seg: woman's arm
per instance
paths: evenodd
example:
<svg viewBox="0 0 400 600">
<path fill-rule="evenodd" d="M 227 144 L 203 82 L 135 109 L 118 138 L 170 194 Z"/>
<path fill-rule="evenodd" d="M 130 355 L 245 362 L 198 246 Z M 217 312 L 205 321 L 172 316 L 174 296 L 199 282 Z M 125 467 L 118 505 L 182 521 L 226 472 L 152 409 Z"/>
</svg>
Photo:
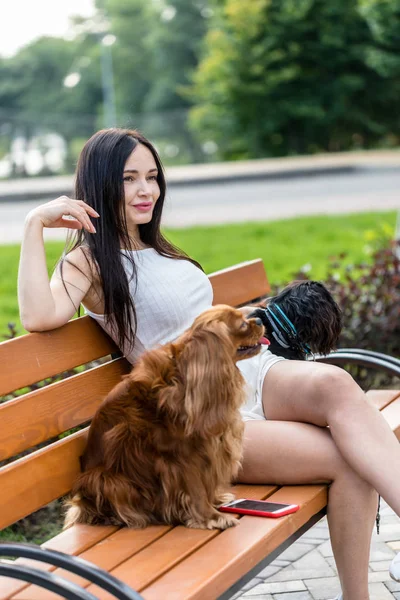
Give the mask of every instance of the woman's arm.
<svg viewBox="0 0 400 600">
<path fill-rule="evenodd" d="M 91 283 L 89 266 L 82 249 L 78 248 L 69 255 L 69 261 L 65 261 L 63 272 L 65 287 L 59 275 L 55 273 L 50 284 L 47 272 L 43 233 L 44 227 L 68 227 L 74 229 L 80 229 L 84 227 L 92 233 L 96 232 L 87 214 L 97 216 L 96 212 L 83 202 L 62 197 L 41 206 L 29 213 L 26 219 L 24 235 L 21 250 L 18 280 L 18 295 L 21 321 L 25 329 L 29 331 L 43 331 L 58 327 L 66 323 L 74 314 L 77 308 L 89 290 Z M 65 215 L 71 215 L 75 220 L 65 219 Z"/>
</svg>

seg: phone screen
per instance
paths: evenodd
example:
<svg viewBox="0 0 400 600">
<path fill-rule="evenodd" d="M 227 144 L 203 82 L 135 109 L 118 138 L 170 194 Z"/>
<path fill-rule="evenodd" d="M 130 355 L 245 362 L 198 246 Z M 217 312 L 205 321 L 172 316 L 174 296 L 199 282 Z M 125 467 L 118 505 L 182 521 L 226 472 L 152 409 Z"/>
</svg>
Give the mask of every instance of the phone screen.
<svg viewBox="0 0 400 600">
<path fill-rule="evenodd" d="M 244 500 L 244 501 L 237 502 L 231 505 L 234 508 L 263 511 L 274 512 L 284 509 L 291 505 L 279 503 L 281 504 L 276 503 L 261 501 Z"/>
</svg>

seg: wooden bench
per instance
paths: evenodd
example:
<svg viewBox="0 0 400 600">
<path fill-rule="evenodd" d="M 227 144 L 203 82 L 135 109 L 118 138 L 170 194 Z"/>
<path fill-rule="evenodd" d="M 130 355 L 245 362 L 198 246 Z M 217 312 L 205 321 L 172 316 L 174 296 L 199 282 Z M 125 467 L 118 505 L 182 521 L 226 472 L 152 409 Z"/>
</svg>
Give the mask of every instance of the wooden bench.
<svg viewBox="0 0 400 600">
<path fill-rule="evenodd" d="M 123 357 L 111 359 L 117 348 L 93 320 L 85 316 L 53 331 L 26 335 L 0 344 L 0 397 L 78 366 L 97 361 L 94 367 L 0 404 L 0 460 L 5 465 L 0 468 L 0 530 L 68 493 L 80 469 L 79 460 L 85 445 L 87 427 L 59 440 L 59 434 L 88 422 L 106 394 L 131 367 Z M 325 514 L 327 502 L 327 485 L 290 486 L 264 485 L 236 485 L 236 496 L 301 504 L 301 509 L 294 514 L 278 519 L 243 516 L 239 526 L 222 532 L 187 529 L 181 526 L 151 526 L 143 530 L 132 530 L 108 526 L 75 526 L 44 543 L 43 547 L 86 559 L 110 573 L 138 592 L 147 600 L 210 600 L 230 597 Z M 269 286 L 262 261 L 256 260 L 210 275 L 216 303 L 243 305 L 269 293 Z M 51 592 L 14 578 L 0 576 L 0 600 L 47 600 L 58 597 Z M 400 391 L 370 391 L 371 396 L 400 438 Z M 20 557 L 14 564 L 33 566 L 75 582 L 99 599 L 112 598 L 108 592 L 75 575 L 54 566 Z M 380 366 L 400 375 L 399 364 L 384 357 Z M 27 450 L 48 441 L 52 442 L 27 454 Z M 336 362 L 344 361 L 336 355 Z M 369 354 L 364 360 L 373 360 Z"/>
</svg>

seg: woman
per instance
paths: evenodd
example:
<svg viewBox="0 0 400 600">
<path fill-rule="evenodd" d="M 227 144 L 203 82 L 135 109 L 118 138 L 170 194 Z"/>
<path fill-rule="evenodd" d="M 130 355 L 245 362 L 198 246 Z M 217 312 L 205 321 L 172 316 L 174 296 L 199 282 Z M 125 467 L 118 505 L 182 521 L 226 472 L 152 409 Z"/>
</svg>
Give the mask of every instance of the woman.
<svg viewBox="0 0 400 600">
<path fill-rule="evenodd" d="M 43 331 L 62 326 L 73 316 L 80 304 L 116 341 L 132 364 L 145 349 L 177 338 L 212 301 L 212 291 L 209 281 L 198 264 L 168 242 L 159 230 L 166 189 L 162 166 L 154 147 L 136 131 L 111 129 L 97 132 L 84 146 L 77 168 L 75 200 L 64 196 L 34 209 L 27 215 L 19 271 L 19 301 L 22 324 L 28 331 Z M 244 460 L 240 481 L 251 483 L 303 484 L 330 481 L 328 516 L 332 545 L 345 600 L 368 600 L 368 567 L 370 542 L 377 506 L 377 491 L 400 516 L 400 445 L 379 412 L 367 402 L 363 392 L 345 371 L 329 365 L 280 359 L 265 349 L 259 356 L 240 363 L 248 388 L 248 399 L 243 411 L 245 426 Z M 66 227 L 77 231 L 77 239 L 72 249 L 63 257 L 49 283 L 43 240 L 43 227 Z M 395 559 L 391 566 L 391 576 L 400 581 L 400 564 Z"/>
</svg>

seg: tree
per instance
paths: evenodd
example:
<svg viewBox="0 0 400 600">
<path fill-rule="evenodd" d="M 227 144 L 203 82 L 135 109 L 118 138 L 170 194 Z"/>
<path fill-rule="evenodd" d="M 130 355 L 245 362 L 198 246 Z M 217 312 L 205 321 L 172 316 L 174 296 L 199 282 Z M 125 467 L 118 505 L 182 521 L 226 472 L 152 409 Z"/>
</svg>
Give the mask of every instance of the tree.
<svg viewBox="0 0 400 600">
<path fill-rule="evenodd" d="M 190 100 L 181 92 L 189 84 L 192 71 L 198 66 L 201 43 L 206 31 L 208 17 L 210 13 L 207 0 L 169 0 L 167 4 L 162 4 L 159 8 L 156 21 L 152 28 L 151 42 L 155 77 L 146 100 L 146 110 L 151 111 L 185 109 L 190 105 Z"/>
<path fill-rule="evenodd" d="M 192 98 L 197 105 L 191 111 L 191 125 L 202 139 L 214 139 L 220 147 L 220 155 L 224 158 L 250 157 L 304 153 L 325 150 L 342 150 L 362 144 L 367 147 L 375 143 L 388 132 L 389 124 L 381 117 L 393 108 L 393 97 L 385 95 L 392 83 L 366 60 L 376 44 L 369 24 L 361 13 L 356 0 L 337 0 L 333 3 L 322 0 L 254 0 L 250 3 L 244 3 L 239 0 L 219 0 L 206 39 L 204 56 L 195 75 L 192 90 Z"/>
<path fill-rule="evenodd" d="M 116 42 L 112 47 L 119 122 L 124 125 L 131 125 L 142 129 L 145 134 L 154 139 L 161 150 L 175 148 L 182 160 L 198 160 L 202 158 L 187 126 L 187 109 L 190 103 L 181 91 L 189 82 L 191 73 L 198 63 L 199 47 L 206 28 L 207 13 L 207 0 L 173 0 L 154 2 L 146 0 L 98 0 L 97 5 L 110 20 L 110 30 L 116 37 Z"/>
<path fill-rule="evenodd" d="M 155 9 L 152 2 L 145 0 L 97 0 L 96 5 L 104 15 L 104 19 L 109 20 L 109 32 L 116 36 L 116 41 L 112 48 L 113 66 L 117 108 L 117 112 L 120 121 L 129 121 L 132 116 L 145 110 L 145 99 L 151 87 L 154 77 L 152 54 L 149 40 L 155 17 Z"/>
<path fill-rule="evenodd" d="M 92 86 L 87 79 L 80 87 L 69 89 L 64 85 L 64 80 L 79 57 L 79 49 L 76 44 L 60 38 L 42 37 L 21 49 L 15 56 L 2 60 L 0 66 L 2 78 L 2 84 L 0 92 L 0 122 L 8 130 L 10 140 L 17 136 L 23 138 L 28 142 L 33 137 L 37 138 L 43 133 L 56 131 L 69 143 L 72 138 L 92 133 L 96 116 L 96 106 L 101 98 L 98 87 L 92 79 Z M 14 174 L 24 175 L 23 164 Z"/>
<path fill-rule="evenodd" d="M 370 68 L 377 72 L 386 83 L 385 89 L 387 109 L 380 117 L 392 134 L 392 144 L 399 145 L 400 141 L 400 115 L 398 109 L 398 100 L 400 96 L 400 0 L 360 0 L 361 11 L 369 26 L 373 35 L 374 43 L 367 53 L 366 61 Z"/>
</svg>

